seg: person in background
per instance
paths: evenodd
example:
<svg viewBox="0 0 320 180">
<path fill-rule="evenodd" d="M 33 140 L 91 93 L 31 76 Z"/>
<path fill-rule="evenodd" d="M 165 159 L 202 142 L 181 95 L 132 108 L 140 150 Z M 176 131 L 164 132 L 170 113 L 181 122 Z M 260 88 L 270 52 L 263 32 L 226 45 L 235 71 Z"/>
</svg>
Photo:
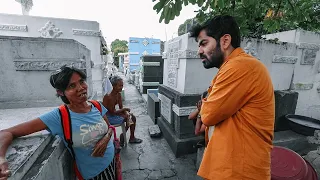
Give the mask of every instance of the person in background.
<svg viewBox="0 0 320 180">
<path fill-rule="evenodd" d="M 203 24 L 192 27 L 191 36 L 195 38 L 199 45 L 198 53 L 205 69 L 218 68 L 219 70 L 216 76 L 214 77 L 208 90 L 208 97 L 203 100 L 201 108 L 200 115 L 203 124 L 210 128 L 214 125 L 214 130 L 207 144 L 200 167 L 198 171 L 198 175 L 205 179 L 214 180 L 241 180 L 245 179 L 264 180 L 271 180 L 271 151 L 273 146 L 272 142 L 274 135 L 275 106 L 273 85 L 268 70 L 262 63 L 254 57 L 244 52 L 240 45 L 241 41 L 239 27 L 234 18 L 227 15 L 222 15 L 210 19 Z"/>
<path fill-rule="evenodd" d="M 111 93 L 111 92 L 113 88 L 109 78 L 107 77 L 105 78 L 104 87 L 104 95 L 107 94 Z"/>
<path fill-rule="evenodd" d="M 115 152 L 112 138 L 113 132 L 111 128 L 109 128 L 109 122 L 106 115 L 107 110 L 101 105 L 102 109 L 102 113 L 92 104 L 88 100 L 88 96 L 87 92 L 88 86 L 86 82 L 86 74 L 81 70 L 71 67 L 63 66 L 50 76 L 50 82 L 57 94 L 67 106 L 69 110 L 71 123 L 73 147 L 76 164 L 83 178 L 95 180 L 99 179 L 108 180 L 115 180 L 115 164 L 114 160 Z M 7 150 L 13 139 L 46 129 L 53 135 L 58 135 L 65 143 L 66 147 L 68 143 L 64 140 L 63 129 L 61 122 L 61 118 L 58 107 L 53 109 L 53 110 L 44 114 L 39 117 L 27 122 L 0 131 L 0 179 L 3 180 L 7 178 L 10 173 L 5 156 Z"/>
<path fill-rule="evenodd" d="M 123 87 L 123 82 L 122 78 L 116 75 L 113 75 L 110 79 L 111 85 L 112 83 L 113 88 L 110 94 L 106 94 L 103 99 L 103 105 L 108 109 L 107 116 L 109 120 L 111 125 L 117 125 L 126 122 L 126 132 L 130 127 L 130 136 L 129 143 L 140 143 L 143 141 L 140 139 L 135 137 L 136 119 L 136 117 L 131 113 L 129 108 L 125 108 L 123 107 L 121 94 Z M 120 143 L 122 147 L 124 144 L 124 134 L 120 134 Z M 118 105 L 119 109 L 117 111 L 116 109 L 116 105 Z"/>
</svg>

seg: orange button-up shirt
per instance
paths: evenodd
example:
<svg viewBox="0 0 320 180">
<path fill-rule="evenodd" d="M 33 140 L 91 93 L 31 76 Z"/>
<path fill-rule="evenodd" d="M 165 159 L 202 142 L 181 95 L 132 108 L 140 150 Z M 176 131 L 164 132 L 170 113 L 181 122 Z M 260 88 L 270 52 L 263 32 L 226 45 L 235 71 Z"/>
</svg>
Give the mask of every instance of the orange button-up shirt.
<svg viewBox="0 0 320 180">
<path fill-rule="evenodd" d="M 203 123 L 208 126 L 215 126 L 214 132 L 207 145 L 198 174 L 200 176 L 206 179 L 213 180 L 236 180 L 240 179 L 245 180 L 249 179 L 262 180 L 270 180 L 271 176 L 270 172 L 272 143 L 274 132 L 275 106 L 273 85 L 267 69 L 260 61 L 244 52 L 241 48 L 236 48 L 228 57 L 213 80 L 208 91 L 209 95 L 207 99 L 204 99 L 200 113 Z"/>
</svg>

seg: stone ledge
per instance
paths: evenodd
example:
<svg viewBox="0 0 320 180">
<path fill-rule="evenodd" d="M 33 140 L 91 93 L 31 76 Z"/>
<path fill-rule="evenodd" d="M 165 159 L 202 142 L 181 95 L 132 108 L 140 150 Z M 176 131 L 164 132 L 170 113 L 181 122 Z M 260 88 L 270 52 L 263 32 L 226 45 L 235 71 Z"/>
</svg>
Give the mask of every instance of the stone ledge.
<svg viewBox="0 0 320 180">
<path fill-rule="evenodd" d="M 179 107 L 186 107 L 193 106 L 200 100 L 201 96 L 201 94 L 183 94 L 171 88 L 164 85 L 160 84 L 158 88 L 160 93 L 167 97 L 172 97 L 172 103 L 176 104 Z"/>
<path fill-rule="evenodd" d="M 48 135 L 44 136 L 23 137 L 15 140 L 13 142 L 10 146 L 6 155 L 9 164 L 9 168 L 12 172 L 12 176 L 9 178 L 13 180 L 18 180 L 23 179 L 24 176 L 27 172 L 33 165 L 33 164 L 46 147 L 51 140 L 52 140 L 52 136 Z"/>
<path fill-rule="evenodd" d="M 158 124 L 161 130 L 164 137 L 168 143 L 171 148 L 171 149 L 176 157 L 180 157 L 180 156 L 197 152 L 196 144 L 200 141 L 203 140 L 203 137 L 197 136 L 199 137 L 194 137 L 182 139 L 177 138 L 174 134 L 172 130 L 165 124 L 167 122 L 164 122 L 160 116 L 158 119 Z"/>
<path fill-rule="evenodd" d="M 174 111 L 176 115 L 181 116 L 188 116 L 192 112 L 198 108 L 195 106 L 183 107 L 179 107 L 175 104 L 172 104 L 172 107 L 173 113 Z"/>
<path fill-rule="evenodd" d="M 54 137 L 39 156 L 25 176 L 22 178 L 25 180 L 34 180 L 55 179 L 74 179 L 74 177 L 72 165 L 72 158 L 70 154 L 65 147 L 63 143 L 59 137 L 55 138 Z"/>
</svg>

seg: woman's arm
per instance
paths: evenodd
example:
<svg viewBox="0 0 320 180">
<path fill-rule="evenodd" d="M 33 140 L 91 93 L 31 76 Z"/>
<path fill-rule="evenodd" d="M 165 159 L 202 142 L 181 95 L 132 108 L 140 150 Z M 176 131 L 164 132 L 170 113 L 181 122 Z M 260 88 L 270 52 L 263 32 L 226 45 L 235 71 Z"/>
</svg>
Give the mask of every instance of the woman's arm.
<svg viewBox="0 0 320 180">
<path fill-rule="evenodd" d="M 107 148 L 108 142 L 109 144 L 110 139 L 113 134 L 113 129 L 109 128 L 108 131 L 96 144 L 91 155 L 94 157 L 103 157 L 103 155 L 104 155 Z M 109 127 L 110 125 L 110 123 L 106 115 L 103 116 L 103 117 L 105 121 L 108 125 Z"/>
<path fill-rule="evenodd" d="M 10 145 L 13 139 L 19 137 L 27 135 L 46 129 L 48 127 L 39 119 L 41 118 L 36 118 L 36 119 L 20 124 L 10 128 L 6 129 L 0 131 L 0 157 L 5 155 L 6 152 L 8 147 L 8 143 Z"/>
</svg>

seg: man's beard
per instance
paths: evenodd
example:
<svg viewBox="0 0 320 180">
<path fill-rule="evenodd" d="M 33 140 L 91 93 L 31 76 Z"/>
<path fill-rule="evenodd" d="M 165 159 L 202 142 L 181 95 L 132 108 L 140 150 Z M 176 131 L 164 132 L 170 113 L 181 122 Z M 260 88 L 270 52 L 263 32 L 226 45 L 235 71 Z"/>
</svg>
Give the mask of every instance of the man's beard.
<svg viewBox="0 0 320 180">
<path fill-rule="evenodd" d="M 220 68 L 224 61 L 224 55 L 221 50 L 220 45 L 219 43 L 218 46 L 214 49 L 210 58 L 210 60 L 206 55 L 202 54 L 200 56 L 201 59 L 205 59 L 206 60 L 202 61 L 204 68 L 209 69 L 214 67 L 219 68 Z"/>
</svg>

